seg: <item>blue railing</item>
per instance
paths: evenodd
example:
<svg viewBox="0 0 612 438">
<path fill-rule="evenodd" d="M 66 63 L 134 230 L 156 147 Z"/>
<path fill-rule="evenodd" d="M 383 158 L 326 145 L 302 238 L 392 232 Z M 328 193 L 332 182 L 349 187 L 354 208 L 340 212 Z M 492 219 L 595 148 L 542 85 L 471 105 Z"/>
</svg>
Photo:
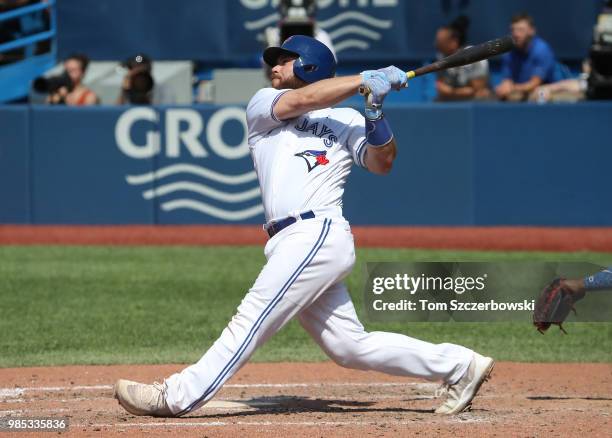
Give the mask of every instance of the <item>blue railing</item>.
<svg viewBox="0 0 612 438">
<path fill-rule="evenodd" d="M 14 9 L 0 14 L 0 23 L 14 19 L 20 19 L 23 24 L 36 13 L 45 10 L 49 10 L 49 24 L 47 28 L 25 36 L 16 35 L 14 40 L 0 44 L 0 54 L 24 47 L 24 58 L 11 63 L 0 66 L 0 81 L 3 85 L 0 89 L 0 103 L 22 98 L 28 95 L 31 80 L 55 65 L 57 50 L 56 39 L 56 0 L 47 0 L 47 1 Z M 50 51 L 46 53 L 37 55 L 34 54 L 35 43 L 50 40 Z"/>
<path fill-rule="evenodd" d="M 4 13 L 0 13 L 0 22 L 23 17 L 42 10 L 49 9 L 50 15 L 50 26 L 49 30 L 17 39 L 0 45 L 0 53 L 26 46 L 42 41 L 52 39 L 56 36 L 56 25 L 55 0 L 48 0 L 48 1 L 15 9 Z"/>
</svg>

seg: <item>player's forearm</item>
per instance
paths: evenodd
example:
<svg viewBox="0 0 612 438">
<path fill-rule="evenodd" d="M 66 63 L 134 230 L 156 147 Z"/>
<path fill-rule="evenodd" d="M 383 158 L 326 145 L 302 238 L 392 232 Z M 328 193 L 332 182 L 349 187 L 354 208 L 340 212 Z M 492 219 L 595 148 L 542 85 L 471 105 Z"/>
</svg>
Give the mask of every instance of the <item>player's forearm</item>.
<svg viewBox="0 0 612 438">
<path fill-rule="evenodd" d="M 380 147 L 374 147 L 368 146 L 365 158 L 365 164 L 369 171 L 376 174 L 385 174 L 389 173 L 392 167 L 392 164 L 397 154 L 397 149 L 395 139 L 392 139 L 387 145 Z"/>
<path fill-rule="evenodd" d="M 337 104 L 355 94 L 361 85 L 362 81 L 360 75 L 353 75 L 322 80 L 298 89 L 287 92 L 280 98 L 275 107 L 275 115 L 281 120 L 293 118 L 310 111 L 326 108 Z"/>
</svg>

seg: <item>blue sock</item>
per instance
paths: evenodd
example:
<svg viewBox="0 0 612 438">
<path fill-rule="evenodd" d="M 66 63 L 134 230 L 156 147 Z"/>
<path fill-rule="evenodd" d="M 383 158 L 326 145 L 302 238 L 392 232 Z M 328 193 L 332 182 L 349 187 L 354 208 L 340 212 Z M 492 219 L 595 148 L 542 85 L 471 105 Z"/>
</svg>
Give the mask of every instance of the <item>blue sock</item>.
<svg viewBox="0 0 612 438">
<path fill-rule="evenodd" d="M 603 289 L 612 289 L 612 266 L 605 269 L 594 275 L 585 277 L 584 282 L 586 290 Z"/>
</svg>

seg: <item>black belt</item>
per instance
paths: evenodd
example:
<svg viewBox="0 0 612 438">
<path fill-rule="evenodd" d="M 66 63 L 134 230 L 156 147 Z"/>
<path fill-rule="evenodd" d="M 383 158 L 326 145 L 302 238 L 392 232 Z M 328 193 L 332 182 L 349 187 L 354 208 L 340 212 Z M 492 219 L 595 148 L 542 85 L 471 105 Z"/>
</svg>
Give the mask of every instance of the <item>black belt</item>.
<svg viewBox="0 0 612 438">
<path fill-rule="evenodd" d="M 298 220 L 294 217 L 290 216 L 280 220 L 271 223 L 265 228 L 270 238 L 272 237 L 282 230 L 290 225 L 294 224 Z M 307 219 L 315 218 L 315 215 L 312 210 L 300 214 L 299 216 L 302 220 Z"/>
</svg>

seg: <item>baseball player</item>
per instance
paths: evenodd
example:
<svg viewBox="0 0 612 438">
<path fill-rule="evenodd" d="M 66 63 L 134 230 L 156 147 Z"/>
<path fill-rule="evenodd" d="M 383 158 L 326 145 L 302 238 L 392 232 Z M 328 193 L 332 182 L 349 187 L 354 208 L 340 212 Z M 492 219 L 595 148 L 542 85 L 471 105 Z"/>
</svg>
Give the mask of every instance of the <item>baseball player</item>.
<svg viewBox="0 0 612 438">
<path fill-rule="evenodd" d="M 383 100 L 390 90 L 406 86 L 406 74 L 395 67 L 366 71 L 354 76 L 334 77 L 336 64 L 333 55 L 325 45 L 310 37 L 293 35 L 279 47 L 268 47 L 264 53 L 264 61 L 272 67 L 272 88 L 259 89 L 247 106 L 248 142 L 260 184 L 267 223 L 265 228 L 270 238 L 265 247 L 266 264 L 218 339 L 198 362 L 158 383 L 148 385 L 121 379 L 115 384 L 115 396 L 125 409 L 135 415 L 182 416 L 201 407 L 242 367 L 257 348 L 295 317 L 332 360 L 344 367 L 440 381 L 448 387 L 448 399 L 434 412 L 442 414 L 455 414 L 467 409 L 495 362 L 461 346 L 445 343 L 436 345 L 395 333 L 367 332 L 359 321 L 344 281 L 355 263 L 354 243 L 349 224 L 342 214 L 342 198 L 345 183 L 353 163 L 377 174 L 388 173 L 396 156 L 396 144 L 391 128 L 382 111 Z M 358 92 L 362 86 L 370 93 L 364 116 L 352 109 L 332 107 Z"/>
<path fill-rule="evenodd" d="M 581 279 L 560 279 L 561 287 L 564 287 L 572 293 L 578 296 L 584 296 L 587 291 L 607 290 L 612 288 L 612 266 L 611 266 L 595 274 L 587 276 Z"/>
</svg>

